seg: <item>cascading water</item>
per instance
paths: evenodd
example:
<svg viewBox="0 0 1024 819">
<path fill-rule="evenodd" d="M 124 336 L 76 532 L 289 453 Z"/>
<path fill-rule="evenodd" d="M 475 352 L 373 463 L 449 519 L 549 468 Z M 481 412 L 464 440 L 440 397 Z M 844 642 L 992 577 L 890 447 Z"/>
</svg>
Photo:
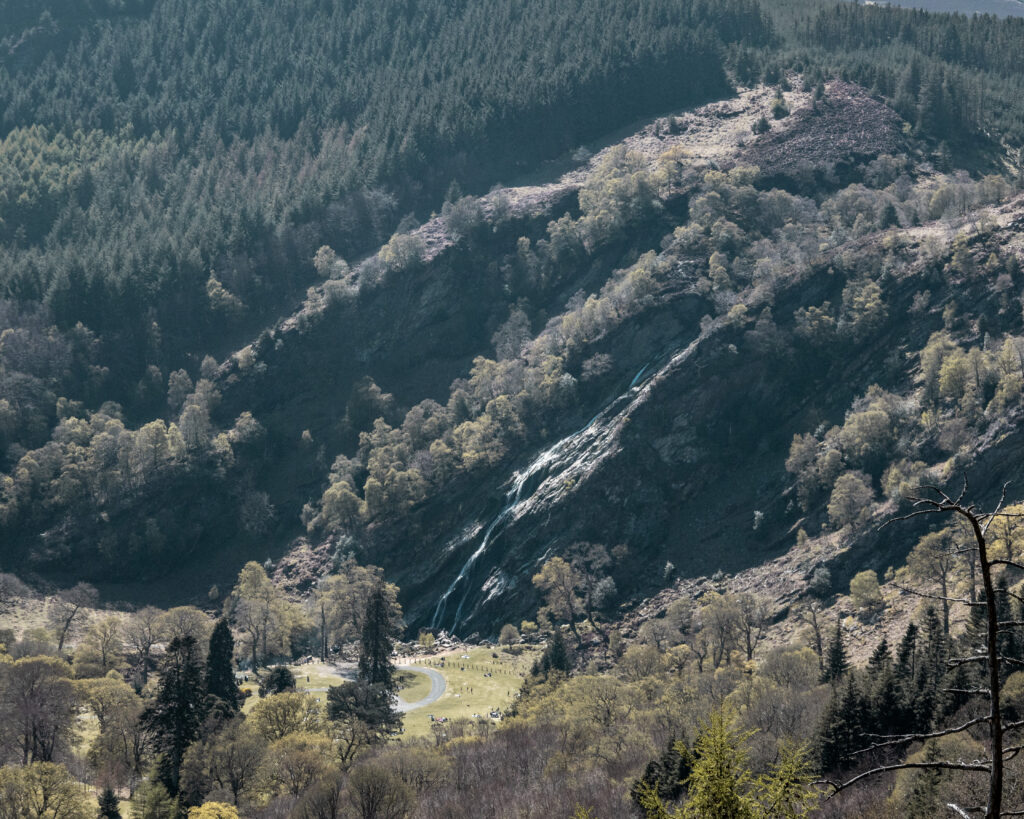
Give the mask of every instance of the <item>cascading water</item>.
<svg viewBox="0 0 1024 819">
<path fill-rule="evenodd" d="M 523 489 L 535 476 L 546 470 L 553 464 L 579 452 L 588 443 L 587 434 L 598 420 L 619 410 L 621 403 L 636 390 L 639 382 L 651 365 L 651 361 L 637 372 L 626 391 L 613 399 L 582 428 L 560 440 L 539 454 L 524 470 L 514 473 L 512 485 L 507 494 L 505 504 L 486 528 L 481 542 L 468 559 L 454 580 L 438 601 L 431 623 L 431 628 L 436 629 L 441 626 L 451 597 L 461 583 L 467 586 L 456 609 L 450 630 L 454 633 L 461 621 L 463 609 L 472 590 L 469 586 L 469 575 L 477 561 L 486 551 L 496 531 L 514 517 L 517 510 L 528 502 L 533 495 L 523 498 Z"/>
</svg>

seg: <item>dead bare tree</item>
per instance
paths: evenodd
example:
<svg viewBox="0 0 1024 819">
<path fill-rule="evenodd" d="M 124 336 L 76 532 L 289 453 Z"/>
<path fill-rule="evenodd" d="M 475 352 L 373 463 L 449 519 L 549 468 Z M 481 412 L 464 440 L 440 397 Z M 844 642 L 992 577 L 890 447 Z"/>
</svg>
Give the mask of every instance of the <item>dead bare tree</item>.
<svg viewBox="0 0 1024 819">
<path fill-rule="evenodd" d="M 988 819 L 1004 816 L 1024 816 L 1024 810 L 1004 811 L 1002 806 L 1005 763 L 1024 750 L 1023 744 L 1007 745 L 1007 733 L 1024 728 L 1024 720 L 1004 723 L 1000 697 L 1001 665 L 1024 666 L 1021 660 L 1000 656 L 999 633 L 1016 624 L 1000 622 L 993 571 L 997 566 L 1012 566 L 1024 570 L 1024 565 L 1014 561 L 1008 549 L 1006 559 L 991 556 L 988 540 L 988 530 L 994 520 L 1011 515 L 1003 511 L 1008 485 L 1004 485 L 1000 501 L 992 512 L 984 512 L 965 501 L 969 485 L 965 477 L 961 493 L 954 499 L 937 486 L 923 486 L 907 499 L 913 502 L 914 512 L 886 521 L 883 527 L 895 522 L 930 514 L 959 516 L 967 523 L 974 537 L 985 597 L 983 601 L 946 597 L 947 601 L 985 609 L 985 651 L 973 656 L 950 658 L 950 667 L 983 662 L 987 667 L 988 685 L 972 693 L 988 698 L 990 703 L 988 714 L 945 729 L 932 732 L 875 737 L 880 740 L 864 750 L 871 751 L 895 747 L 961 733 L 987 725 L 989 758 L 977 760 L 943 760 L 899 763 L 875 767 L 843 782 L 822 781 L 833 789 L 831 796 L 867 778 L 883 773 L 905 769 L 941 769 L 987 773 L 989 778 L 988 800 L 986 806 L 970 807 L 947 804 L 954 814 L 969 819 L 970 815 L 982 813 Z"/>
</svg>

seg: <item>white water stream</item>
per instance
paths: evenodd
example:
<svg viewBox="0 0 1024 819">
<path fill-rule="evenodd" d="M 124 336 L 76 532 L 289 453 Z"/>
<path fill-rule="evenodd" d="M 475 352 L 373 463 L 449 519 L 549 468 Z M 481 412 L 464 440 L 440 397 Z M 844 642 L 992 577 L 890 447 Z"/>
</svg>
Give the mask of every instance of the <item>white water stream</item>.
<svg viewBox="0 0 1024 819">
<path fill-rule="evenodd" d="M 486 551 L 496 531 L 516 516 L 520 509 L 527 504 L 539 488 L 550 480 L 550 476 L 545 476 L 531 494 L 524 498 L 523 489 L 532 478 L 559 462 L 570 464 L 574 463 L 578 454 L 592 443 L 597 433 L 591 432 L 598 420 L 618 412 L 622 401 L 641 389 L 638 384 L 650 366 L 650 362 L 637 372 L 626 391 L 613 399 L 585 426 L 560 440 L 542 452 L 523 470 L 515 472 L 503 507 L 487 526 L 479 545 L 470 556 L 455 579 L 438 601 L 431 623 L 431 628 L 436 629 L 442 626 L 451 596 L 462 583 L 466 586 L 455 612 L 450 631 L 454 633 L 462 620 L 463 609 L 472 591 L 468 577 L 477 561 Z"/>
</svg>

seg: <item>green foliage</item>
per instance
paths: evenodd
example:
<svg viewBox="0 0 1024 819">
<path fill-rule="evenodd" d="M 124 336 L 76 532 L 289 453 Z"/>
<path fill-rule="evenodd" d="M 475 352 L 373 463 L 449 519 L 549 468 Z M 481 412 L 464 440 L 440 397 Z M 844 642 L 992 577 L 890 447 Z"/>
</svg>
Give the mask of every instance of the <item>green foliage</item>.
<svg viewBox="0 0 1024 819">
<path fill-rule="evenodd" d="M 877 330 L 884 322 L 888 314 L 881 287 L 878 283 L 866 278 L 848 282 L 842 292 L 842 307 L 838 324 L 839 331 L 856 340 L 861 340 Z"/>
<path fill-rule="evenodd" d="M 500 630 L 498 642 L 503 645 L 510 646 L 519 642 L 520 636 L 519 630 L 513 624 L 505 624 Z"/>
<path fill-rule="evenodd" d="M 532 674 L 546 677 L 551 672 L 558 674 L 568 674 L 572 669 L 572 659 L 560 628 L 555 627 L 544 652 L 532 670 Z"/>
<path fill-rule="evenodd" d="M 205 682 L 207 694 L 222 702 L 232 711 L 237 711 L 240 706 L 240 693 L 234 677 L 234 640 L 226 620 L 220 618 L 215 626 L 210 638 L 206 664 Z"/>
<path fill-rule="evenodd" d="M 371 592 L 367 601 L 361 637 L 357 673 L 358 682 L 368 686 L 376 686 L 392 694 L 396 690 L 395 669 L 391 658 L 394 625 L 392 620 L 391 609 L 383 583 L 379 583 Z"/>
<path fill-rule="evenodd" d="M 677 801 L 684 792 L 684 783 L 690 774 L 692 757 L 685 749 L 685 744 L 674 740 L 669 742 L 667 747 L 660 757 L 648 763 L 641 778 L 635 781 L 630 789 L 630 797 L 639 808 L 645 811 L 648 819 L 658 816 L 659 807 L 663 816 L 668 816 L 661 804 L 660 800 Z"/>
<path fill-rule="evenodd" d="M 815 774 L 807 748 L 788 741 L 782 741 L 779 747 L 779 758 L 770 774 L 759 776 L 758 785 L 760 808 L 765 817 L 778 817 L 782 819 L 805 819 L 814 811 L 819 800 L 819 793 L 812 784 Z"/>
<path fill-rule="evenodd" d="M 98 819 L 121 819 L 119 804 L 120 801 L 112 789 L 108 787 L 103 790 L 98 797 L 98 804 L 99 808 Z"/>
<path fill-rule="evenodd" d="M 135 796 L 136 812 L 140 819 L 179 819 L 178 801 L 168 794 L 166 787 L 158 781 L 143 782 L 137 790 Z"/>
<path fill-rule="evenodd" d="M 828 503 L 828 512 L 830 521 L 834 527 L 839 528 L 863 521 L 870 513 L 870 506 L 874 499 L 874 492 L 868 477 L 860 472 L 845 472 L 837 478 Z"/>
<path fill-rule="evenodd" d="M 188 819 L 237 819 L 238 815 L 238 810 L 234 806 L 221 802 L 207 802 L 199 806 L 190 808 L 188 812 Z"/>
<path fill-rule="evenodd" d="M 743 746 L 751 735 L 736 728 L 734 715 L 725 710 L 715 710 L 701 726 L 694 744 L 692 769 L 686 783 L 688 797 L 681 816 L 703 819 L 741 819 L 757 816 L 757 804 L 752 795 L 752 778 L 747 765 L 747 756 Z"/>
<path fill-rule="evenodd" d="M 363 747 L 381 744 L 401 727 L 401 716 L 393 709 L 391 692 L 381 686 L 358 681 L 330 687 L 327 697 L 327 712 L 335 733 L 339 735 L 339 752 L 343 763 L 349 763 Z"/>
<path fill-rule="evenodd" d="M 176 795 L 179 788 L 181 764 L 186 750 L 200 735 L 205 712 L 205 688 L 197 655 L 196 641 L 192 636 L 172 639 L 161 667 L 161 678 L 155 699 L 140 718 L 151 737 L 158 753 L 158 770 L 160 780 L 170 794 Z"/>
<path fill-rule="evenodd" d="M 290 691 L 294 691 L 296 683 L 295 676 L 287 666 L 279 665 L 271 669 L 261 684 L 260 689 L 261 696 L 271 695 L 284 693 Z"/>
<path fill-rule="evenodd" d="M 828 647 L 821 681 L 835 684 L 844 677 L 849 668 L 849 663 L 847 657 L 840 624 L 837 623 L 831 640 Z"/>
<path fill-rule="evenodd" d="M 880 591 L 877 573 L 872 570 L 865 570 L 852 577 L 850 584 L 850 593 L 853 603 L 858 609 L 877 610 L 883 607 L 884 603 Z"/>
<path fill-rule="evenodd" d="M 976 131 L 998 132 L 1017 146 L 1024 141 L 1024 128 L 1019 107 L 1021 76 L 1019 64 L 1012 56 L 1024 40 L 1024 27 L 1019 19 L 932 14 L 893 7 L 864 7 L 832 6 L 819 9 L 811 20 L 799 27 L 798 38 L 802 45 L 817 52 L 825 65 L 848 68 L 850 80 L 873 83 L 893 100 L 897 111 L 920 132 L 938 139 L 963 140 Z"/>
<path fill-rule="evenodd" d="M 86 795 L 64 766 L 48 762 L 36 762 L 21 768 L 6 766 L 0 769 L 0 809 L 8 817 L 33 817 L 60 819 L 93 819 L 96 815 L 95 801 Z"/>
<path fill-rule="evenodd" d="M 708 19 L 701 4 L 648 0 L 642 9 L 593 3 L 571 9 L 539 0 L 523 15 L 514 3 L 451 7 L 436 2 L 398 13 L 362 1 L 344 11 L 311 3 L 256 13 L 251 0 L 214 0 L 201 4 L 113 4 L 145 8 L 145 13 L 113 14 L 103 26 L 80 25 L 48 35 L 36 15 L 8 32 L 11 44 L 24 42 L 17 59 L 7 60 L 0 84 L 3 148 L 0 152 L 0 236 L 5 242 L 4 274 L 0 288 L 52 303 L 66 327 L 80 320 L 104 336 L 128 339 L 136 328 L 118 327 L 112 311 L 152 311 L 168 347 L 179 351 L 217 336 L 208 319 L 221 314 L 233 321 L 240 304 L 260 306 L 304 284 L 299 274 L 318 245 L 310 234 L 319 234 L 347 256 L 385 238 L 395 219 L 396 199 L 376 184 L 406 191 L 413 180 L 437 197 L 455 174 L 478 186 L 516 163 L 554 156 L 614 126 L 727 88 L 719 47 L 727 40 L 764 41 L 770 33 L 755 4 L 737 1 Z M 70 16 L 85 23 L 96 10 L 82 3 Z M 126 355 L 117 369 L 139 371 Z M 376 34 L 384 26 L 394 34 L 385 44 Z M 177 38 L 183 50 L 165 46 Z"/>
</svg>

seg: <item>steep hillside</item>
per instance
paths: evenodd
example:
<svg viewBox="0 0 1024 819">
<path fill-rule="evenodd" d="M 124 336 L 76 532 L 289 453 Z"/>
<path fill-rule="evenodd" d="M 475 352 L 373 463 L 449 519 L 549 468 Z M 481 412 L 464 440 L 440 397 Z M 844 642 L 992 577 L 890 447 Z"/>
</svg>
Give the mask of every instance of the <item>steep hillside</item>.
<svg viewBox="0 0 1024 819">
<path fill-rule="evenodd" d="M 833 485 L 844 471 L 868 481 L 868 504 L 892 491 L 888 467 L 910 459 L 946 478 L 976 461 L 974 440 L 985 440 L 985 462 L 1001 465 L 1012 440 L 994 432 L 1017 410 L 1011 398 L 991 410 L 995 375 L 975 391 L 982 415 L 946 403 L 931 410 L 954 414 L 936 427 L 896 434 L 908 411 L 886 409 L 888 430 L 870 455 L 830 443 L 828 429 L 884 393 L 887 407 L 913 401 L 919 361 L 932 333 L 946 327 L 959 344 L 995 344 L 1021 330 L 1011 293 L 1020 274 L 1012 210 L 984 211 L 1010 194 L 1004 179 L 937 172 L 935 145 L 912 138 L 895 111 L 857 86 L 838 81 L 816 89 L 791 76 L 788 90 L 761 86 L 725 100 L 657 119 L 551 181 L 455 199 L 422 225 L 395 235 L 379 252 L 350 267 L 326 246 L 317 256 L 328 279 L 308 290 L 303 306 L 219 365 L 208 361 L 195 384 L 184 373 L 169 400 L 181 409 L 178 422 L 131 429 L 110 408 L 84 415 L 69 403 L 52 442 L 25 457 L 6 487 L 12 564 L 61 580 L 71 560 L 92 562 L 87 576 L 116 598 L 198 599 L 210 585 L 227 583 L 245 559 L 263 560 L 312 542 L 321 563 L 349 550 L 384 568 L 401 588 L 409 625 L 492 634 L 502 622 L 533 613 L 540 599 L 530 580 L 545 559 L 583 542 L 623 548 L 610 572 L 617 590 L 605 606 L 634 602 L 674 580 L 749 569 L 789 552 L 801 527 L 812 535 L 848 524 L 829 515 Z M 875 536 L 858 524 L 841 536 L 831 573 L 837 590 L 868 560 L 880 570 L 898 562 L 911 545 L 890 532 Z M 791 441 L 818 431 L 814 446 L 835 454 L 827 467 L 811 464 L 814 480 L 792 470 Z"/>
<path fill-rule="evenodd" d="M 511 614 L 528 614 L 538 603 L 529 579 L 544 559 L 580 541 L 627 546 L 631 555 L 613 573 L 623 600 L 658 588 L 667 561 L 684 577 L 735 571 L 760 564 L 793 546 L 796 528 L 828 525 L 827 492 L 801 513 L 786 465 L 791 439 L 826 422 L 841 424 L 852 403 L 875 383 L 898 394 L 912 389 L 917 352 L 942 325 L 940 307 L 955 299 L 975 317 L 975 302 L 937 274 L 957 234 L 948 216 L 925 227 L 900 229 L 933 206 L 944 214 L 935 192 L 950 184 L 921 163 L 908 165 L 875 156 L 907 150 L 898 117 L 852 85 L 833 84 L 820 101 L 796 92 L 785 97 L 793 113 L 756 141 L 750 128 L 773 100 L 765 90 L 656 123 L 623 144 L 663 171 L 665 154 L 690 169 L 660 193 L 673 234 L 632 247 L 634 255 L 661 243 L 665 250 L 645 263 L 654 273 L 646 294 L 568 340 L 567 327 L 592 300 L 580 295 L 522 353 L 525 368 L 539 349 L 560 345 L 574 402 L 535 413 L 545 427 L 503 437 L 499 454 L 442 478 L 428 437 L 402 438 L 411 418 L 363 437 L 357 459 L 335 464 L 331 480 L 351 508 L 330 518 L 340 495 L 328 493 L 307 517 L 315 534 L 325 526 L 342 532 L 342 548 L 358 548 L 383 565 L 402 587 L 410 623 L 459 631 L 492 630 Z M 399 314 L 436 379 L 425 394 L 445 404 L 445 371 L 457 375 L 502 317 L 484 314 L 476 338 L 437 319 L 426 333 L 417 319 L 460 299 L 454 291 L 433 299 L 446 278 L 441 260 L 452 252 L 440 219 L 418 230 L 424 252 L 406 295 L 417 294 Z M 330 284 L 265 344 L 253 376 L 228 369 L 240 385 L 293 369 L 297 358 L 276 360 L 292 344 L 301 352 L 327 322 Z M 780 215 L 777 228 L 743 224 L 765 238 L 748 250 L 749 237 L 726 240 L 727 260 L 693 232 L 722 230 L 717 215 L 705 209 L 729 195 L 736 221 L 758 219 L 748 208 L 798 208 L 802 228 Z M 756 161 L 766 163 L 759 185 L 782 184 L 795 190 L 832 185 L 834 192 L 818 205 L 784 194 L 709 190 L 707 170 Z M 597 173 L 614 148 L 548 187 L 496 191 L 481 206 L 490 215 L 495 199 L 507 199 L 509 212 L 563 202 Z M 837 585 L 864 565 L 865 555 L 882 570 L 910 547 L 900 535 L 847 534 L 857 548 L 832 566 Z M 365 368 L 404 404 L 416 396 L 407 375 L 388 372 L 387 334 L 378 334 Z M 836 304 L 839 336 L 824 346 L 805 331 L 806 310 Z M 579 287 L 596 294 L 604 267 L 591 254 L 583 267 L 565 266 L 563 295 Z M 985 253 L 1014 256 L 1011 208 L 984 239 Z M 857 316 L 853 288 L 878 284 L 879 315 Z M 411 495 L 376 470 L 411 468 L 417 485 Z M 377 509 L 362 483 L 378 474 L 389 498 Z M 993 274 L 971 284 L 980 303 L 992 298 Z M 493 402 L 495 385 L 477 361 L 473 378 Z M 454 352 L 462 344 L 465 358 L 437 368 L 437 347 Z M 296 439 L 304 396 L 297 391 L 288 413 Z M 716 267 L 730 263 L 735 281 L 712 283 Z M 1001 333 L 1020 329 L 1003 303 Z M 467 295 L 476 303 L 494 305 L 494 297 L 481 289 Z M 909 325 L 903 318 L 914 308 L 919 318 Z M 817 139 L 830 133 L 843 134 L 842 141 Z M 921 313 L 921 293 L 928 290 L 928 308 Z M 673 203 L 682 198 L 691 204 L 688 212 Z M 565 296 L 544 295 L 547 305 Z"/>
</svg>

